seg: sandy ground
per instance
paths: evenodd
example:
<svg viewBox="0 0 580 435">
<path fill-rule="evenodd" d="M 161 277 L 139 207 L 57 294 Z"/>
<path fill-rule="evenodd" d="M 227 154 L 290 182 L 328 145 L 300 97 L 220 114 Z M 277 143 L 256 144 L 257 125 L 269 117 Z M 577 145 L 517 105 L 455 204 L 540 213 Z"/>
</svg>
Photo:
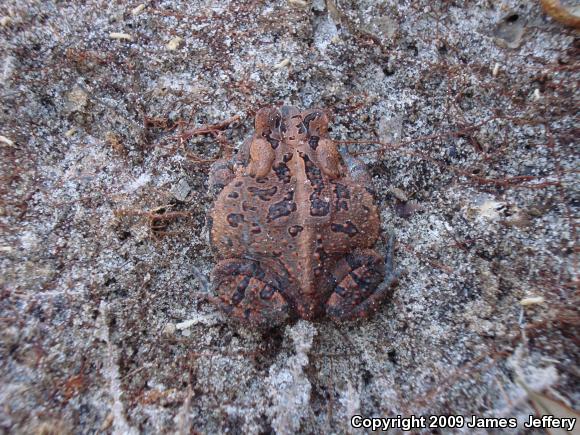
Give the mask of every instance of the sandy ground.
<svg viewBox="0 0 580 435">
<path fill-rule="evenodd" d="M 577 253 L 575 220 L 578 215 L 578 126 L 574 118 L 578 96 L 578 34 L 547 17 L 535 1 L 273 1 L 223 1 L 81 2 L 4 0 L 0 5 L 0 172 L 1 176 L 0 229 L 0 432 L 5 433 L 280 433 L 351 433 L 350 416 L 449 415 L 519 418 L 518 428 L 543 405 L 556 414 L 579 408 Z M 213 264 L 204 220 L 213 200 L 207 191 L 208 164 L 251 134 L 253 116 L 260 107 L 284 103 L 304 107 L 326 107 L 334 112 L 332 138 L 373 142 L 349 147 L 368 163 L 381 212 L 383 233 L 396 233 L 396 262 L 404 273 L 393 296 L 372 319 L 342 324 L 300 321 L 266 333 L 238 326 L 202 299 L 192 266 L 209 275 Z"/>
</svg>

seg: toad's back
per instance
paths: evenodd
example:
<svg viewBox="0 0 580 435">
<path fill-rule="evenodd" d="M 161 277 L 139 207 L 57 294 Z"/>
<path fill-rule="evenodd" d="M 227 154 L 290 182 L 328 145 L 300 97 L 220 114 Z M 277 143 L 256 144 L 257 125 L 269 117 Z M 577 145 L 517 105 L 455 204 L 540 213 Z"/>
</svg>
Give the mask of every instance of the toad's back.
<svg viewBox="0 0 580 435">
<path fill-rule="evenodd" d="M 379 217 L 371 196 L 363 185 L 355 182 L 332 141 L 327 138 L 325 114 L 319 111 L 299 112 L 290 107 L 281 113 L 277 111 L 256 127 L 256 132 L 250 144 L 249 155 L 243 158 L 235 176 L 224 188 L 217 199 L 211 214 L 212 220 L 211 241 L 220 259 L 246 259 L 268 264 L 270 268 L 286 274 L 290 284 L 287 294 L 303 317 L 308 318 L 317 316 L 317 308 L 336 284 L 331 276 L 338 260 L 356 249 L 371 247 L 378 237 Z"/>
</svg>

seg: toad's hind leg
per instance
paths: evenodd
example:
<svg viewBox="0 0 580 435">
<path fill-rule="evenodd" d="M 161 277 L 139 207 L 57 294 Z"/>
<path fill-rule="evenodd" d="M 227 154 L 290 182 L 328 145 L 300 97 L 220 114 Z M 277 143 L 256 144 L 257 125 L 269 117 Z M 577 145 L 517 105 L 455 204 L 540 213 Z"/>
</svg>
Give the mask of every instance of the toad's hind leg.
<svg viewBox="0 0 580 435">
<path fill-rule="evenodd" d="M 264 269 L 258 261 L 232 259 L 220 261 L 215 267 L 212 275 L 213 291 L 217 296 L 209 299 L 213 303 L 227 315 L 245 324 L 258 327 L 272 327 L 284 323 L 290 316 L 289 306 L 282 293 L 287 284 L 274 274 Z"/>
<path fill-rule="evenodd" d="M 398 278 L 398 274 L 393 267 L 393 249 L 394 239 L 391 235 L 385 261 L 374 251 L 368 250 L 351 254 L 338 264 L 335 274 L 338 284 L 327 302 L 327 315 L 337 320 L 351 320 L 368 317 L 377 311 L 383 301 L 391 295 L 392 289 Z"/>
</svg>

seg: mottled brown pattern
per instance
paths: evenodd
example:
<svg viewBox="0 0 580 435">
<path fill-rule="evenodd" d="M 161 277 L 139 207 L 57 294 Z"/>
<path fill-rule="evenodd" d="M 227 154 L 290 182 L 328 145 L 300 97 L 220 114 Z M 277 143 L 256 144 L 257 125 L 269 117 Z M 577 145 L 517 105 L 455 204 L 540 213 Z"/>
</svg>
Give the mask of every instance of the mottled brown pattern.
<svg viewBox="0 0 580 435">
<path fill-rule="evenodd" d="M 379 255 L 371 250 L 379 235 L 380 222 L 377 209 L 367 188 L 368 176 L 359 172 L 360 163 L 349 156 L 342 156 L 336 145 L 328 136 L 328 114 L 323 110 L 317 109 L 301 112 L 292 106 L 261 109 L 256 115 L 254 136 L 243 144 L 236 160 L 230 163 L 233 172 L 218 180 L 214 175 L 212 184 L 225 186 L 216 199 L 211 215 L 211 242 L 219 261 L 212 275 L 213 290 L 219 296 L 213 299 L 223 311 L 243 322 L 255 325 L 275 325 L 296 317 L 312 320 L 327 315 L 339 319 L 351 319 L 371 314 L 387 295 L 392 280 L 385 281 L 385 263 Z M 220 160 L 214 167 L 229 167 Z"/>
</svg>

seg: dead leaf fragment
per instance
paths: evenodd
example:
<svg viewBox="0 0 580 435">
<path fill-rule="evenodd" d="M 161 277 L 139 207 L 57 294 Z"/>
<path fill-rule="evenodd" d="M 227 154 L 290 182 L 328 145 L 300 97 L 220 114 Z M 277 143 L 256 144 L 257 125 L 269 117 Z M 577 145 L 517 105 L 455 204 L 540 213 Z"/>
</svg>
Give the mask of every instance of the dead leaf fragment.
<svg viewBox="0 0 580 435">
<path fill-rule="evenodd" d="M 115 32 L 111 32 L 108 36 L 112 39 L 125 40 L 129 41 L 133 41 L 133 37 L 130 35 L 126 33 Z"/>
<path fill-rule="evenodd" d="M 106 142 L 110 144 L 113 149 L 120 154 L 124 154 L 125 152 L 125 148 L 119 137 L 116 133 L 110 131 L 105 134 L 105 138 Z"/>
<path fill-rule="evenodd" d="M 141 13 L 145 8 L 146 7 L 145 4 L 139 4 L 139 5 L 132 9 L 131 12 L 132 15 L 135 16 Z"/>
<path fill-rule="evenodd" d="M 520 300 L 520 305 L 525 306 L 540 304 L 544 303 L 545 301 L 544 297 L 540 296 L 529 296 L 531 297 L 526 297 Z"/>
<path fill-rule="evenodd" d="M 15 143 L 10 139 L 5 136 L 1 135 L 0 136 L 0 143 L 4 144 L 10 147 L 14 147 L 15 145 Z"/>
<path fill-rule="evenodd" d="M 276 69 L 280 69 L 285 67 L 289 65 L 290 63 L 290 59 L 286 58 L 277 64 L 272 68 Z"/>
</svg>

